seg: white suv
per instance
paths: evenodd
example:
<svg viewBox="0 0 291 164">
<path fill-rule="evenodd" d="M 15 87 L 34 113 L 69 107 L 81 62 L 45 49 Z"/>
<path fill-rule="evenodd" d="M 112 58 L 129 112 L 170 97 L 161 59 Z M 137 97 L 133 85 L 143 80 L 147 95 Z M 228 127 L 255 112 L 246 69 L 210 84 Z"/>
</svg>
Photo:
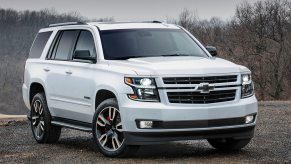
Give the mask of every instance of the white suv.
<svg viewBox="0 0 291 164">
<path fill-rule="evenodd" d="M 155 21 L 151 22 L 82 23 L 76 22 L 54 24 L 40 30 L 32 46 L 25 68 L 23 89 L 23 98 L 26 105 L 30 110 L 28 117 L 31 121 L 31 126 L 34 138 L 40 143 L 49 143 L 58 141 L 62 127 L 92 132 L 98 149 L 103 154 L 111 157 L 131 155 L 136 151 L 139 145 L 161 143 L 172 141 L 198 139 L 207 139 L 212 146 L 221 150 L 238 150 L 247 145 L 254 134 L 257 114 L 257 101 L 254 95 L 254 89 L 250 70 L 244 67 L 222 59 L 214 57 L 217 53 L 215 47 L 205 47 L 194 37 L 180 26 Z"/>
</svg>

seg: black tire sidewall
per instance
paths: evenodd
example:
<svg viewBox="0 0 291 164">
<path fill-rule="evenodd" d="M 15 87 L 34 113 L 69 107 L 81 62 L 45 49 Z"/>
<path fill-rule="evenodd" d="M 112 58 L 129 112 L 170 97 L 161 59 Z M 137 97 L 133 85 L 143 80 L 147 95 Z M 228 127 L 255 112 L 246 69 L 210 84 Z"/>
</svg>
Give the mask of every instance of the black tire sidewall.
<svg viewBox="0 0 291 164">
<path fill-rule="evenodd" d="M 43 115 L 44 127 L 44 131 L 42 137 L 38 138 L 35 134 L 33 129 L 32 120 L 31 123 L 31 127 L 33 135 L 33 136 L 38 143 L 47 143 L 54 142 L 59 138 L 61 131 L 61 127 L 56 127 L 52 125 L 51 124 L 51 117 L 47 104 L 45 93 L 41 92 L 42 93 L 38 93 L 34 96 L 31 104 L 32 104 L 37 100 L 38 100 L 42 103 L 43 109 Z M 32 111 L 35 109 L 32 109 L 34 107 L 31 107 L 31 115 L 32 117 Z"/>
<path fill-rule="evenodd" d="M 105 108 L 111 106 L 117 108 L 119 110 L 118 104 L 116 99 L 114 98 L 109 98 L 111 99 L 104 100 L 97 108 L 94 115 L 93 119 L 93 123 L 92 130 L 95 143 L 98 150 L 100 152 L 104 155 L 110 157 L 121 157 L 126 150 L 128 146 L 125 144 L 125 140 L 121 147 L 118 150 L 114 151 L 109 151 L 103 148 L 99 141 L 97 137 L 97 128 L 96 130 L 97 125 L 98 124 L 96 124 L 99 113 Z"/>
<path fill-rule="evenodd" d="M 42 94 L 41 93 L 37 93 L 33 98 L 32 102 L 31 103 L 31 118 L 33 115 L 34 109 L 33 105 L 35 101 L 39 100 L 41 103 L 43 107 L 43 112 L 44 112 L 46 107 L 45 103 L 46 104 L 44 100 L 45 100 Z M 43 143 L 43 139 L 46 137 L 44 137 L 45 135 L 45 131 L 44 134 L 39 138 L 37 137 L 33 129 L 33 124 L 31 119 L 31 128 L 33 136 L 37 142 L 42 143 Z M 45 115 L 47 114 L 43 113 L 44 122 L 44 126 L 46 126 L 45 117 Z M 44 128 L 44 132 L 46 129 L 47 128 Z"/>
<path fill-rule="evenodd" d="M 209 144 L 213 147 L 219 150 L 224 151 L 238 151 L 245 147 L 251 140 L 251 138 L 241 139 L 235 139 L 229 138 L 231 139 L 226 139 L 226 142 L 222 142 L 222 139 L 208 139 Z"/>
</svg>

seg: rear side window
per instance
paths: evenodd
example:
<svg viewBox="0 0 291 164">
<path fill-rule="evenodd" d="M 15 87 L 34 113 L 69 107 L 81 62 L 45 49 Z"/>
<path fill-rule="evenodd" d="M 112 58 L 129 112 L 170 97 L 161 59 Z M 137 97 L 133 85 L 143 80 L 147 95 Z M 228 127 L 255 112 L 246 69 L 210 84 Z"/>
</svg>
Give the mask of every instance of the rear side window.
<svg viewBox="0 0 291 164">
<path fill-rule="evenodd" d="M 29 57 L 30 58 L 40 58 L 41 55 L 46 44 L 52 33 L 52 31 L 48 31 L 50 32 L 46 32 L 38 33 L 38 35 L 36 37 L 30 50 Z"/>
<path fill-rule="evenodd" d="M 57 46 L 55 57 L 56 60 L 68 60 L 71 54 L 74 43 L 76 38 L 78 34 L 78 31 L 76 30 L 71 30 L 69 31 L 63 31 L 63 32 L 59 41 L 58 48 Z"/>
</svg>

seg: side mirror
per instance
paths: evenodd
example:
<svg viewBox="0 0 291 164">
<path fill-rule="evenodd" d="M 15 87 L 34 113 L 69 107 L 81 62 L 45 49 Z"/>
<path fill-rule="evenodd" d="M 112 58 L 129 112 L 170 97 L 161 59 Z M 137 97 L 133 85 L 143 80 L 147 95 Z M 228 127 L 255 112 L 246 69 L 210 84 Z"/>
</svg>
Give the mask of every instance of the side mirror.
<svg viewBox="0 0 291 164">
<path fill-rule="evenodd" d="M 92 57 L 90 54 L 90 51 L 88 50 L 78 50 L 74 52 L 74 56 L 73 59 L 86 60 L 87 60 L 91 61 L 95 63 L 96 61 L 96 57 Z"/>
<path fill-rule="evenodd" d="M 213 56 L 217 56 L 217 51 L 216 47 L 211 46 L 207 46 L 205 47 L 208 52 Z"/>
</svg>

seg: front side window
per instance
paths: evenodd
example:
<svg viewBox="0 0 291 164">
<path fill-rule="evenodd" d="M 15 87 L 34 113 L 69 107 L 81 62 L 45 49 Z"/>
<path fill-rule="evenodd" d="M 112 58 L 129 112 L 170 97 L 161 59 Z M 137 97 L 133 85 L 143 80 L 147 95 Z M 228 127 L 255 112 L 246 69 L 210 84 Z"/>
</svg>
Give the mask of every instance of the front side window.
<svg viewBox="0 0 291 164">
<path fill-rule="evenodd" d="M 92 57 L 96 57 L 96 51 L 93 37 L 91 33 L 92 32 L 86 31 L 81 31 L 81 33 L 80 34 L 76 45 L 75 52 L 78 51 L 86 51 L 90 52 L 90 56 Z"/>
<path fill-rule="evenodd" d="M 104 55 L 104 58 L 108 60 L 121 60 L 130 58 L 143 57 L 148 57 L 171 56 L 189 56 L 208 57 L 204 51 L 197 44 L 194 40 L 183 31 L 179 29 L 127 29 L 125 30 L 107 30 L 101 31 L 101 36 Z"/>
<path fill-rule="evenodd" d="M 60 60 L 68 60 L 70 57 L 73 47 L 74 43 L 79 31 L 77 30 L 69 30 L 67 31 L 63 31 L 62 35 L 61 33 L 61 39 L 60 37 L 59 43 L 57 47 L 55 55 L 55 59 Z"/>
</svg>

